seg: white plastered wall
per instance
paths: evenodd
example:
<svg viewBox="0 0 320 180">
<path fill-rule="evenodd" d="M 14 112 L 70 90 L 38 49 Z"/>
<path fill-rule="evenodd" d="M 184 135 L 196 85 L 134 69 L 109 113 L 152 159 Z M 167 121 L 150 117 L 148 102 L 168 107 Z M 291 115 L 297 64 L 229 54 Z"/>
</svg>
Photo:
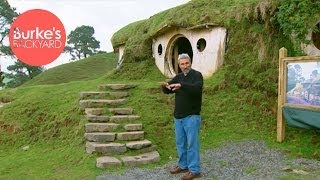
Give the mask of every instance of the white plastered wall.
<svg viewBox="0 0 320 180">
<path fill-rule="evenodd" d="M 122 60 L 121 60 L 123 56 L 125 47 L 125 45 L 122 45 L 118 47 L 118 54 L 119 52 L 118 57 L 118 63 L 121 63 Z"/>
<path fill-rule="evenodd" d="M 165 59 L 166 51 L 168 51 L 173 44 L 172 40 L 177 36 L 181 35 L 188 39 L 192 47 L 193 55 L 193 59 L 192 68 L 201 72 L 205 78 L 212 76 L 215 71 L 222 65 L 225 49 L 226 33 L 226 29 L 222 27 L 216 27 L 214 28 L 197 30 L 193 30 L 179 29 L 168 32 L 167 33 L 157 37 L 153 41 L 153 47 L 152 45 L 153 57 L 155 58 L 155 62 L 160 71 L 166 76 L 171 78 L 175 75 L 172 71 L 168 70 L 168 66 Z M 197 41 L 202 38 L 206 40 L 206 48 L 201 52 L 197 49 Z M 162 45 L 163 51 L 161 55 L 158 54 L 158 47 L 160 43 Z"/>
</svg>

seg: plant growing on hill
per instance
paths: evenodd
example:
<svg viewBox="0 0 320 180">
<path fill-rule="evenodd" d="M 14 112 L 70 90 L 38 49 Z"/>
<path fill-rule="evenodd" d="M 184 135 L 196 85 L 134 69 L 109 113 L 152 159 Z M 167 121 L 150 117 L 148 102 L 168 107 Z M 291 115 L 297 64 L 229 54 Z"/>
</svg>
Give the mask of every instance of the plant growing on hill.
<svg viewBox="0 0 320 180">
<path fill-rule="evenodd" d="M 3 81 L 4 79 L 3 72 L 0 71 L 0 86 L 1 88 L 4 84 Z"/>
<path fill-rule="evenodd" d="M 5 85 L 8 88 L 13 88 L 21 85 L 27 81 L 34 78 L 37 75 L 44 71 L 44 68 L 40 66 L 30 66 L 18 60 L 17 60 L 14 65 L 8 66 L 7 70 L 8 69 L 11 73 L 7 73 L 6 72 L 5 77 L 11 80 Z"/>
<path fill-rule="evenodd" d="M 100 42 L 93 37 L 94 32 L 95 32 L 93 27 L 89 26 L 81 25 L 83 26 L 78 27 L 74 30 L 69 33 L 68 37 L 67 46 L 66 46 L 64 51 L 68 53 L 72 56 L 71 60 L 75 60 L 83 58 L 86 58 L 94 54 L 100 53 L 103 51 L 100 51 L 96 50 L 100 48 Z"/>
<path fill-rule="evenodd" d="M 272 20 L 276 20 L 285 35 L 292 38 L 295 45 L 295 50 L 299 50 L 301 43 L 310 43 L 306 40 L 306 36 L 310 29 L 315 30 L 315 26 L 317 18 L 319 18 L 320 1 L 316 0 L 281 0 L 280 5 L 277 12 Z"/>
<path fill-rule="evenodd" d="M 0 0 L 0 51 L 1 55 L 12 55 L 12 52 L 9 46 L 5 45 L 4 42 L 5 38 L 8 36 L 10 28 L 10 24 L 12 23 L 14 19 L 18 14 L 19 13 L 15 12 L 15 8 L 12 8 L 6 0 L 2 0 L 1 2 Z"/>
</svg>

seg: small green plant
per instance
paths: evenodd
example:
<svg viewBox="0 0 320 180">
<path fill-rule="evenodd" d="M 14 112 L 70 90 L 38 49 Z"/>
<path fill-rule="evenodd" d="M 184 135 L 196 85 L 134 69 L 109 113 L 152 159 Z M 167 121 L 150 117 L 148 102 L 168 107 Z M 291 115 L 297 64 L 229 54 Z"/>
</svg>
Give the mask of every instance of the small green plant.
<svg viewBox="0 0 320 180">
<path fill-rule="evenodd" d="M 257 169 L 257 167 L 253 165 L 250 165 L 247 169 L 246 167 L 245 173 L 249 174 L 254 173 Z"/>
<path fill-rule="evenodd" d="M 315 25 L 319 19 L 320 1 L 306 0 L 280 0 L 280 5 L 273 19 L 275 23 L 279 24 L 280 28 L 287 37 L 292 37 L 294 40 L 296 49 L 300 49 L 300 45 L 302 42 L 309 43 L 306 39 L 306 35 L 308 34 L 310 30 L 315 30 Z"/>
</svg>

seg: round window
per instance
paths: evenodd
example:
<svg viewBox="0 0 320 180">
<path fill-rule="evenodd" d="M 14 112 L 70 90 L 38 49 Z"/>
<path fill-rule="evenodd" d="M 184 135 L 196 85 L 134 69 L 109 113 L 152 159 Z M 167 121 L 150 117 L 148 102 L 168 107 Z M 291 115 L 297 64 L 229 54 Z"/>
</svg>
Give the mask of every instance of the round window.
<svg viewBox="0 0 320 180">
<path fill-rule="evenodd" d="M 197 43 L 197 48 L 199 52 L 201 52 L 205 49 L 206 45 L 206 40 L 202 38 L 198 40 Z"/>
<path fill-rule="evenodd" d="M 316 30 L 312 32 L 312 40 L 315 47 L 320 50 L 320 21 L 316 26 Z"/>
<path fill-rule="evenodd" d="M 159 44 L 158 47 L 158 55 L 162 55 L 163 51 L 163 48 L 161 44 Z"/>
</svg>

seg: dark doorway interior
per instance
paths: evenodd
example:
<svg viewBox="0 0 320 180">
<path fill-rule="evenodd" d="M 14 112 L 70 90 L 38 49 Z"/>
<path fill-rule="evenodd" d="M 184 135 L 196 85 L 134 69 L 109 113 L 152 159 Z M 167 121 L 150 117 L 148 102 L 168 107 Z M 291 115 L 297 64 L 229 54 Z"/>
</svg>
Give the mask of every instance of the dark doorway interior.
<svg viewBox="0 0 320 180">
<path fill-rule="evenodd" d="M 172 58 L 171 63 L 172 61 L 172 66 L 176 74 L 181 72 L 181 70 L 178 65 L 178 55 L 183 53 L 187 53 L 190 57 L 192 63 L 193 57 L 193 53 L 191 45 L 188 39 L 184 37 L 179 37 L 174 43 L 172 51 Z"/>
<path fill-rule="evenodd" d="M 320 23 L 317 23 L 316 28 L 316 30 L 312 32 L 312 38 L 313 44 L 314 44 L 316 48 L 320 50 Z"/>
</svg>

